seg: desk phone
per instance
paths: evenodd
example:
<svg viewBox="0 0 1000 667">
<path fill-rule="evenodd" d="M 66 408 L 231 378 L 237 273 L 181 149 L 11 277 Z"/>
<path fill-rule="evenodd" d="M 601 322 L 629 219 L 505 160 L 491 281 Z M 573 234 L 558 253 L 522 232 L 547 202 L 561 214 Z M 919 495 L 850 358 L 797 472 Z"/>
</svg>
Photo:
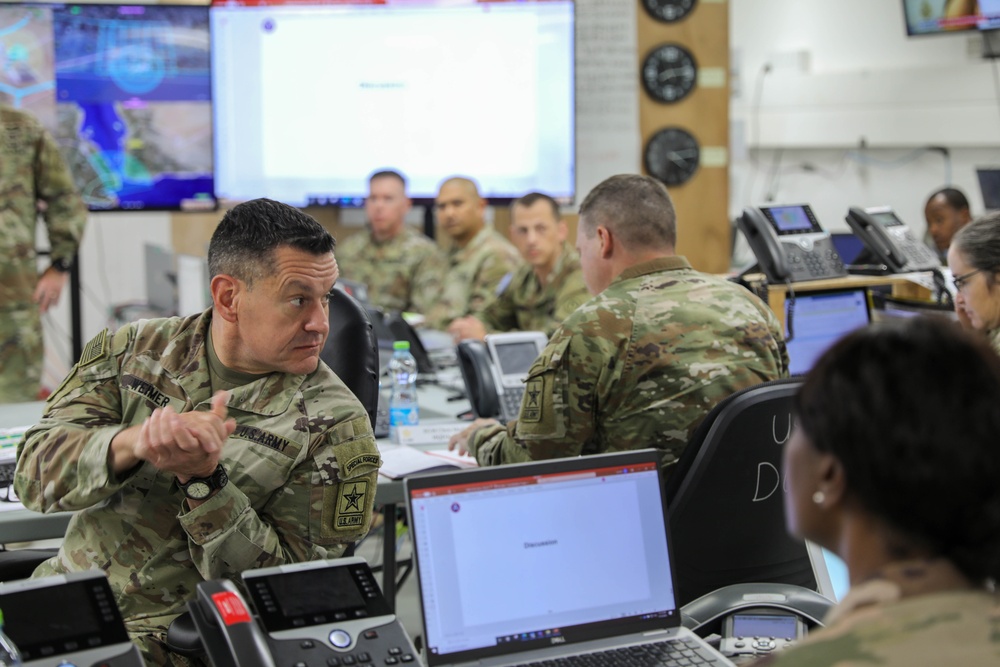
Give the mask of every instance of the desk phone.
<svg viewBox="0 0 1000 667">
<path fill-rule="evenodd" d="M 247 598 L 243 596 L 232 582 L 218 580 L 199 583 L 197 600 L 190 605 L 192 617 L 214 667 L 262 667 L 304 665 L 325 666 L 419 664 L 417 653 L 405 631 L 380 591 L 369 567 L 362 558 L 352 557 L 279 566 L 244 572 L 242 576 Z"/>
<path fill-rule="evenodd" d="M 842 277 L 848 275 L 843 263 L 832 242 L 829 233 L 823 230 L 809 205 L 771 206 L 745 209 L 737 224 L 746 237 L 763 271 L 771 283 L 797 282 Z"/>
<path fill-rule="evenodd" d="M 806 626 L 798 615 L 793 612 L 768 608 L 751 608 L 741 610 L 728 616 L 724 621 L 722 638 L 720 644 L 720 652 L 729 657 L 756 655 L 763 655 L 789 647 L 806 634 Z"/>
<path fill-rule="evenodd" d="M 490 418 L 494 417 L 505 423 L 519 416 L 528 371 L 549 340 L 543 332 L 518 331 L 489 334 L 485 337 L 485 344 L 475 340 L 462 341 L 456 349 L 462 374 L 469 392 L 470 402 L 477 417 Z"/>
<path fill-rule="evenodd" d="M 4 630 L 20 650 L 24 667 L 143 667 L 144 663 L 137 646 L 130 641 L 105 573 L 99 570 L 8 582 L 0 584 L 0 607 L 4 615 Z"/>
</svg>

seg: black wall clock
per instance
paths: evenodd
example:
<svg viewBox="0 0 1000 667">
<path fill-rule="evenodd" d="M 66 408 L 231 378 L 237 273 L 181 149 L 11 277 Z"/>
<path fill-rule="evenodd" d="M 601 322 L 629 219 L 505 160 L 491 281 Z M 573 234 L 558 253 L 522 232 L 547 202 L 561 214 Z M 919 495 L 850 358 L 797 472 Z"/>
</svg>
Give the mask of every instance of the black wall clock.
<svg viewBox="0 0 1000 667">
<path fill-rule="evenodd" d="M 643 87 L 653 99 L 668 103 L 678 102 L 689 94 L 695 87 L 697 76 L 697 63 L 690 51 L 679 44 L 667 43 L 656 47 L 644 59 L 641 72 Z"/>
<path fill-rule="evenodd" d="M 665 22 L 675 22 L 681 20 L 687 16 L 695 7 L 697 0 L 642 0 L 642 3 L 647 13 L 652 17 L 657 20 Z"/>
<path fill-rule="evenodd" d="M 647 172 L 669 186 L 681 185 L 690 179 L 698 169 L 700 157 L 700 148 L 696 138 L 684 129 L 677 127 L 668 127 L 658 131 L 647 141 L 644 152 L 644 161 Z"/>
</svg>

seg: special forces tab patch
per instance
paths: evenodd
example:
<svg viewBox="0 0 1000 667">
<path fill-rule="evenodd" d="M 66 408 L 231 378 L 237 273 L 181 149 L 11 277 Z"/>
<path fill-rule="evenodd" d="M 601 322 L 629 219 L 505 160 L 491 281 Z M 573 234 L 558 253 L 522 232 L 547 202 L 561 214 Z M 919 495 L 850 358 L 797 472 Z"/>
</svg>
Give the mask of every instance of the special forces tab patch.
<svg viewBox="0 0 1000 667">
<path fill-rule="evenodd" d="M 341 483 L 339 496 L 334 521 L 334 529 L 339 530 L 349 530 L 359 528 L 364 524 L 367 495 L 369 491 L 369 483 L 367 479 L 357 481 L 346 481 Z"/>
<path fill-rule="evenodd" d="M 519 417 L 520 421 L 536 423 L 540 422 L 542 417 L 543 385 L 543 379 L 539 377 L 528 379 L 525 389 L 521 412 Z"/>
</svg>

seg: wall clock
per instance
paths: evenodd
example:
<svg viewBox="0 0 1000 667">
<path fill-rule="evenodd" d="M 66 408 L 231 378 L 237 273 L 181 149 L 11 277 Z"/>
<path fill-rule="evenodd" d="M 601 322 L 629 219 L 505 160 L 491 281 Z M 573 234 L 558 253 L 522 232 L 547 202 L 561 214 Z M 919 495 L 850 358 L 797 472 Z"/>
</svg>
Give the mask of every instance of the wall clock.
<svg viewBox="0 0 1000 667">
<path fill-rule="evenodd" d="M 653 99 L 668 103 L 678 102 L 689 94 L 695 87 L 697 78 L 697 63 L 691 52 L 680 44 L 666 43 L 656 47 L 644 59 L 641 72 L 643 87 Z"/>
<path fill-rule="evenodd" d="M 644 151 L 644 161 L 647 172 L 669 186 L 681 185 L 689 180 L 698 169 L 700 158 L 700 148 L 696 138 L 686 130 L 678 127 L 668 127 L 658 131 L 647 141 Z"/>
</svg>

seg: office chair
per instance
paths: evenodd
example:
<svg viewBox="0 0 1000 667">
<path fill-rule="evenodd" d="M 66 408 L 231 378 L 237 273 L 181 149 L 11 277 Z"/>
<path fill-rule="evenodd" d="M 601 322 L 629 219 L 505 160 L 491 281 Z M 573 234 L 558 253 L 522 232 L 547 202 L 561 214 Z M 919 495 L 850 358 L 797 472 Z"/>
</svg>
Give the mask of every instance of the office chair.
<svg viewBox="0 0 1000 667">
<path fill-rule="evenodd" d="M 785 530 L 781 468 L 782 446 L 790 435 L 792 424 L 791 405 L 802 379 L 785 379 L 760 384 L 732 394 L 714 408 L 696 430 L 666 482 L 668 513 L 673 541 L 678 602 L 680 607 L 718 589 L 734 584 L 761 583 L 789 584 L 817 591 L 817 585 L 804 541 L 791 538 Z"/>
<path fill-rule="evenodd" d="M 329 310 L 330 332 L 320 356 L 356 396 L 368 414 L 371 424 L 375 425 L 379 391 L 379 345 L 368 310 L 353 297 L 337 289 L 330 294 Z"/>
</svg>

